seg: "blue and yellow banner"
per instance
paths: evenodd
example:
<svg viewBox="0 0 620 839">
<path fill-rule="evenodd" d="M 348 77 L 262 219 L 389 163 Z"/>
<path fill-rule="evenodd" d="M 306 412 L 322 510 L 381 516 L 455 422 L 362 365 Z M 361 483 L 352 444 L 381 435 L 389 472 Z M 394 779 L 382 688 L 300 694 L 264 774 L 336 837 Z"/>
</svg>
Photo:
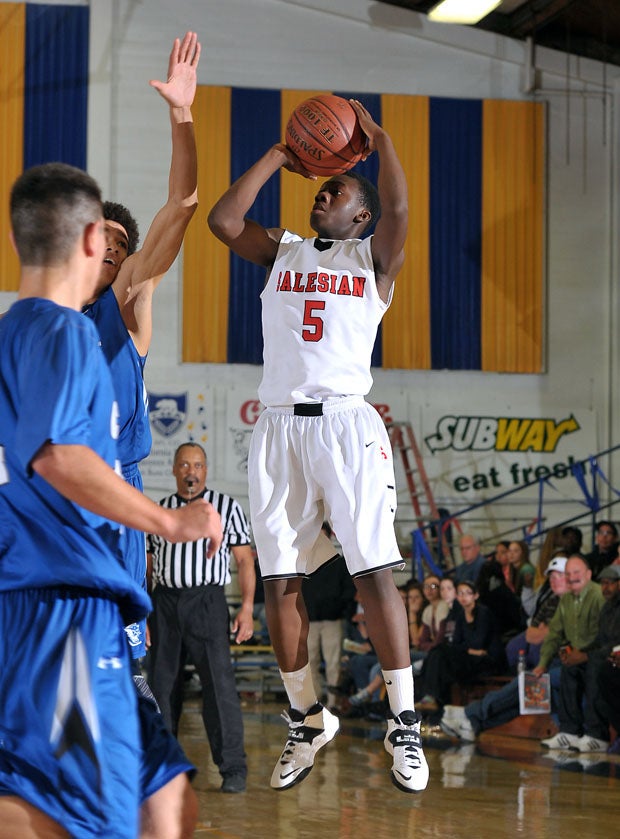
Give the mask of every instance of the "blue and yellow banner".
<svg viewBox="0 0 620 839">
<path fill-rule="evenodd" d="M 542 104 L 497 100 L 468 100 L 398 95 L 372 95 L 343 91 L 303 91 L 200 87 L 195 112 L 200 174 L 199 201 L 204 211 L 195 216 L 186 239 L 184 263 L 183 326 L 183 361 L 261 364 L 262 350 L 259 296 L 265 280 L 264 271 L 230 254 L 206 230 L 205 215 L 224 190 L 282 136 L 291 110 L 306 97 L 323 92 L 358 98 L 390 133 L 408 176 L 410 223 L 405 265 L 397 280 L 393 304 L 384 319 L 372 363 L 383 368 L 474 370 L 538 373 L 543 369 L 544 110 Z M 312 235 L 307 221 L 316 184 L 284 171 L 276 174 L 259 194 L 250 216 L 267 227 L 286 227 L 303 235 Z M 373 155 L 356 168 L 376 183 L 378 158 Z"/>
<path fill-rule="evenodd" d="M 19 277 L 17 259 L 9 244 L 8 233 L 10 226 L 8 197 L 12 183 L 26 167 L 50 161 L 62 161 L 82 168 L 86 167 L 89 19 L 89 10 L 87 6 L 16 3 L 1 3 L 0 8 L 0 53 L 3 65 L 0 81 L 0 191 L 2 198 L 0 206 L 0 291 L 16 291 Z"/>
</svg>

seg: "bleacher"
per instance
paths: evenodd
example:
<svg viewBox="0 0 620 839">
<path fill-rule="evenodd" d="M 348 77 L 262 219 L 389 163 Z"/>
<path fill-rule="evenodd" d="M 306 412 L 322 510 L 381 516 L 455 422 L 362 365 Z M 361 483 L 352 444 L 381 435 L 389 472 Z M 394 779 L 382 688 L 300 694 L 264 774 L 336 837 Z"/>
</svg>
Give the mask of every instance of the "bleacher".
<svg viewBox="0 0 620 839">
<path fill-rule="evenodd" d="M 284 689 L 274 652 L 272 646 L 263 644 L 245 643 L 239 645 L 231 643 L 230 652 L 236 678 L 237 689 L 240 694 L 252 694 L 258 700 L 284 693 Z"/>
</svg>

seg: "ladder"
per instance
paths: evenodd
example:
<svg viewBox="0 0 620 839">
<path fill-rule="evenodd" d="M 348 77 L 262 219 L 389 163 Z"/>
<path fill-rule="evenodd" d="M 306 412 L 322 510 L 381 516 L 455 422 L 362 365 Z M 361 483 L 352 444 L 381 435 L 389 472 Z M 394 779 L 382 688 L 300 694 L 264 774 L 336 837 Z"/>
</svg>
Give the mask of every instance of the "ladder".
<svg viewBox="0 0 620 839">
<path fill-rule="evenodd" d="M 434 498 L 421 453 L 410 422 L 386 422 L 386 427 L 394 456 L 399 455 L 403 466 L 408 489 L 418 528 L 420 534 L 427 533 L 424 540 L 428 545 L 432 545 L 431 526 L 436 529 L 438 553 L 442 555 L 444 564 L 448 569 L 454 565 L 449 546 L 440 531 L 441 525 L 441 517 Z M 435 565 L 427 554 L 427 562 L 432 573 L 438 573 L 439 569 Z M 425 501 L 428 510 L 428 514 L 423 514 L 421 501 Z"/>
</svg>

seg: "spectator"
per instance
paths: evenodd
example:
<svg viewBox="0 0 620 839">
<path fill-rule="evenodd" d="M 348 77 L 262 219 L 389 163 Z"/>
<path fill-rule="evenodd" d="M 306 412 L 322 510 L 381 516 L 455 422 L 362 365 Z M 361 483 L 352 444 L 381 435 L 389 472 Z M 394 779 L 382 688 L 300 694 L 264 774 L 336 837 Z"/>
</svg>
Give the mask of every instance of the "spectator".
<svg viewBox="0 0 620 839">
<path fill-rule="evenodd" d="M 449 644 L 452 643 L 456 622 L 456 618 L 462 607 L 456 598 L 456 588 L 452 577 L 444 577 L 440 583 L 440 596 L 449 608 L 445 620 L 444 641 Z"/>
<path fill-rule="evenodd" d="M 481 675 L 496 672 L 502 668 L 504 657 L 503 647 L 495 629 L 493 615 L 488 608 L 478 602 L 478 592 L 475 584 L 467 581 L 457 584 L 457 597 L 463 611 L 457 616 L 454 637 L 451 645 L 443 644 L 430 651 L 424 663 L 421 678 L 424 688 L 424 697 L 416 707 L 419 712 L 436 713 L 441 706 L 449 702 L 451 685 L 456 681 L 470 681 Z"/>
<path fill-rule="evenodd" d="M 612 521 L 602 520 L 597 523 L 595 534 L 595 545 L 593 549 L 586 557 L 592 571 L 592 576 L 594 580 L 599 580 L 600 572 L 607 566 L 614 562 L 618 554 L 618 531 L 616 526 Z"/>
<path fill-rule="evenodd" d="M 550 561 L 547 567 L 546 578 L 548 582 L 549 595 L 539 599 L 533 616 L 527 629 L 519 634 L 508 642 L 506 648 L 506 655 L 509 668 L 516 672 L 519 654 L 522 649 L 525 653 L 526 659 L 526 666 L 530 669 L 538 665 L 540 656 L 540 648 L 548 633 L 549 627 L 549 622 L 555 613 L 561 596 L 566 593 L 567 589 L 565 571 L 567 559 L 563 556 L 557 556 Z"/>
<path fill-rule="evenodd" d="M 424 654 L 442 642 L 445 636 L 445 622 L 450 608 L 446 601 L 441 598 L 441 582 L 438 576 L 432 574 L 425 577 L 423 584 L 423 592 L 428 602 L 422 613 L 422 631 L 419 642 L 419 648 Z"/>
<path fill-rule="evenodd" d="M 508 586 L 512 590 L 510 575 L 509 549 L 510 543 L 507 539 L 499 542 L 496 546 L 494 554 L 494 558 L 499 564 L 502 570 L 505 581 Z"/>
<path fill-rule="evenodd" d="M 576 526 L 569 525 L 562 528 L 561 533 L 561 547 L 564 547 L 569 557 L 575 554 L 581 554 L 582 549 L 583 537 L 582 531 Z"/>
<path fill-rule="evenodd" d="M 595 712 L 592 695 L 595 685 L 588 677 L 588 652 L 596 647 L 600 614 L 604 600 L 600 586 L 591 580 L 592 573 L 586 560 L 581 555 L 572 555 L 566 563 L 566 577 L 569 590 L 560 600 L 559 606 L 549 624 L 549 630 L 541 648 L 539 664 L 533 671 L 537 675 L 544 673 L 555 656 L 559 653 L 561 663 L 559 721 L 560 732 L 553 737 L 542 741 L 542 745 L 551 749 L 575 749 L 581 751 L 600 751 L 607 748 L 606 732 Z"/>
<path fill-rule="evenodd" d="M 518 633 L 524 628 L 524 617 L 520 601 L 515 594 L 506 584 L 502 567 L 494 558 L 486 562 L 482 569 L 478 578 L 479 602 L 490 609 L 494 617 L 496 629 L 499 634 L 503 644 Z"/>
<path fill-rule="evenodd" d="M 509 558 L 511 569 L 511 587 L 519 599 L 526 616 L 530 618 L 535 607 L 534 578 L 535 570 L 529 561 L 529 547 L 526 541 L 512 541 L 509 546 Z"/>
<path fill-rule="evenodd" d="M 539 554 L 538 563 L 536 564 L 534 582 L 534 589 L 538 592 L 541 586 L 547 582 L 546 570 L 549 563 L 554 556 L 558 555 L 560 548 L 563 556 L 567 556 L 566 550 L 562 536 L 562 531 L 561 527 L 554 527 L 547 532 Z"/>
<path fill-rule="evenodd" d="M 488 692 L 483 698 L 470 702 L 466 707 L 446 705 L 440 724 L 445 732 L 467 742 L 474 740 L 480 732 L 508 722 L 520 714 L 520 705 L 518 679 L 516 678 L 497 690 Z M 559 603 L 559 599 L 567 590 L 567 586 L 565 572 L 566 558 L 556 558 L 549 563 L 547 575 L 551 581 L 553 596 L 546 600 L 545 619 L 548 623 Z M 534 667 L 538 662 L 538 652 L 542 641 L 548 631 L 548 627 L 542 622 L 536 629 L 537 634 L 533 636 L 537 643 L 529 646 L 528 653 L 528 667 Z M 554 659 L 550 671 L 552 698 L 552 709 L 558 707 L 560 672 L 560 664 L 558 659 Z"/>
<path fill-rule="evenodd" d="M 220 512 L 225 537 L 217 554 L 209 560 L 205 556 L 206 542 L 202 540 L 175 545 L 158 536 L 152 538 L 154 583 L 151 622 L 150 682 L 166 724 L 176 736 L 182 705 L 176 701 L 179 671 L 183 665 L 185 648 L 196 668 L 202 685 L 202 715 L 213 758 L 222 777 L 221 792 L 238 793 L 245 791 L 247 768 L 243 737 L 243 723 L 230 652 L 230 633 L 234 633 L 238 644 L 253 636 L 253 599 L 255 587 L 254 555 L 250 545 L 249 527 L 241 507 L 233 498 L 206 487 L 207 465 L 205 450 L 197 443 L 183 443 L 175 452 L 173 470 L 178 492 L 159 501 L 162 507 L 176 510 L 205 498 Z M 231 582 L 230 565 L 231 552 L 237 564 L 241 605 L 231 625 L 224 587 Z"/>
<path fill-rule="evenodd" d="M 598 648 L 590 654 L 592 674 L 591 675 L 596 685 L 592 692 L 596 712 L 605 726 L 612 725 L 616 733 L 616 739 L 607 751 L 611 753 L 620 753 L 620 742 L 617 737 L 620 732 L 620 680 L 617 675 L 620 664 L 620 566 L 612 564 L 604 568 L 600 574 L 600 583 L 605 601 L 600 617 L 599 626 L 599 633 L 597 638 Z"/>
<path fill-rule="evenodd" d="M 459 548 L 461 553 L 462 561 L 454 571 L 453 577 L 455 585 L 466 580 L 476 583 L 481 569 L 486 561 L 485 557 L 481 552 L 479 539 L 471 534 L 466 533 L 461 535 L 459 543 Z"/>
<path fill-rule="evenodd" d="M 420 640 L 422 635 L 423 623 L 422 618 L 423 612 L 427 605 L 427 601 L 425 597 L 422 585 L 415 580 L 410 580 L 406 585 L 406 606 L 408 619 L 410 651 L 419 651 Z"/>
</svg>

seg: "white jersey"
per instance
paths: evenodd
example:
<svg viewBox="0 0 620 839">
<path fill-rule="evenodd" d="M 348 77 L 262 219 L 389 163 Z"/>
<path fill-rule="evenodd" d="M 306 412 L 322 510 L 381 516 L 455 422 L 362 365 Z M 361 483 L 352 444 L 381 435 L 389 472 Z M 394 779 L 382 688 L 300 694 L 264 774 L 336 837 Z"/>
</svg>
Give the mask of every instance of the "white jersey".
<svg viewBox="0 0 620 839">
<path fill-rule="evenodd" d="M 258 395 L 264 405 L 270 407 L 313 401 L 325 401 L 336 397 L 367 394 L 372 386 L 370 368 L 372 352 L 379 324 L 389 304 L 382 301 L 377 290 L 371 248 L 371 238 L 340 240 L 329 243 L 313 238 L 305 239 L 285 230 L 273 266 L 261 296 L 264 345 L 264 372 Z"/>
</svg>

